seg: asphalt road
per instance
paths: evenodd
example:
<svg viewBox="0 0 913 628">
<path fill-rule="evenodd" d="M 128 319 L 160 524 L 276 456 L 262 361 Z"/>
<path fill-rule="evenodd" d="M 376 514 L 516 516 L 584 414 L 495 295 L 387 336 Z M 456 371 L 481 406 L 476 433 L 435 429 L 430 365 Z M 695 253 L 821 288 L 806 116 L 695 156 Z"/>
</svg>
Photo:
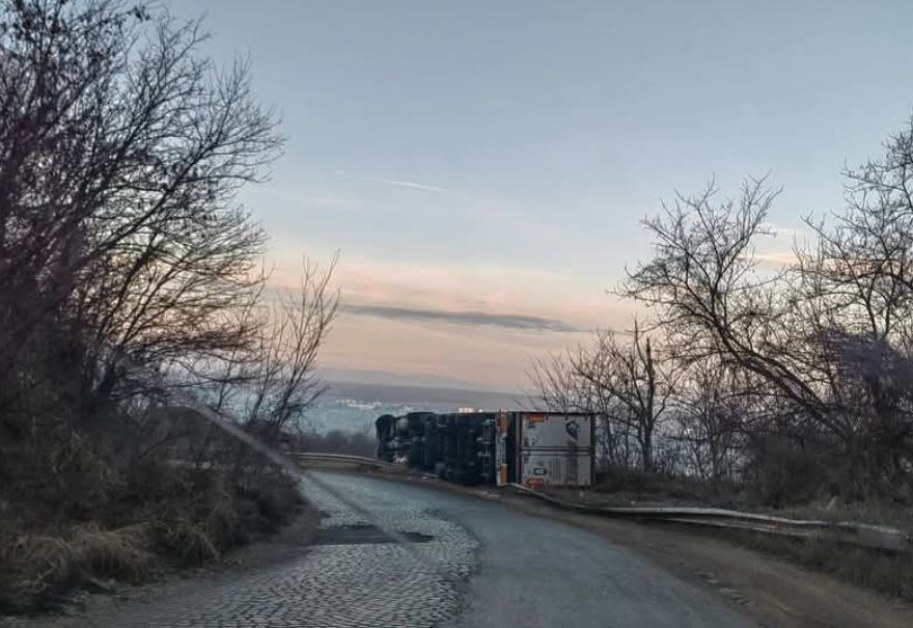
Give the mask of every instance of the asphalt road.
<svg viewBox="0 0 913 628">
<path fill-rule="evenodd" d="M 228 579 L 187 584 L 179 593 L 140 607 L 128 604 L 106 617 L 84 618 L 84 625 L 148 628 L 184 627 L 241 628 L 444 626 L 448 628 L 634 626 L 717 626 L 729 628 L 753 625 L 730 601 L 661 570 L 639 556 L 576 527 L 523 514 L 497 503 L 407 484 L 366 477 L 312 471 L 302 489 L 315 506 L 326 514 L 313 547 L 277 566 Z"/>
</svg>

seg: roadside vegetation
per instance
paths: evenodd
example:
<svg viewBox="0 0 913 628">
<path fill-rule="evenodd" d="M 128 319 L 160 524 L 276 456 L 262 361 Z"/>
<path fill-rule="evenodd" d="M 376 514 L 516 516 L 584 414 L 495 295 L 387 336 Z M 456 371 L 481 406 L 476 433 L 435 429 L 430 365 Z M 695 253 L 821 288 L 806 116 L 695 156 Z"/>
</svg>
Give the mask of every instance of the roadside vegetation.
<svg viewBox="0 0 913 628">
<path fill-rule="evenodd" d="M 323 433 L 305 430 L 290 436 L 288 446 L 297 451 L 304 451 L 320 453 L 329 453 L 353 455 L 374 458 L 377 453 L 377 442 L 372 430 L 349 432 L 337 429 Z"/>
<path fill-rule="evenodd" d="M 825 216 L 808 216 L 804 224 L 805 236 L 794 238 L 792 254 L 774 259 L 764 255 L 764 240 L 777 229 L 767 220 L 780 192 L 763 179 L 746 181 L 737 195 L 725 198 L 713 183 L 694 195 L 680 195 L 643 223 L 653 237 L 653 257 L 631 267 L 617 293 L 637 305 L 640 316 L 628 331 L 603 330 L 588 344 L 534 363 L 529 373 L 538 399 L 551 410 L 595 412 L 599 418 L 598 451 L 603 481 L 597 489 L 625 501 L 678 501 L 835 520 L 855 520 L 909 527 L 913 496 L 913 121 L 886 141 L 883 156 L 844 171 L 846 205 Z M 827 553 L 811 542 L 770 542 L 798 560 L 908 598 L 913 590 L 906 556 L 883 557 L 860 551 Z"/>
<path fill-rule="evenodd" d="M 274 445 L 295 428 L 322 389 L 315 375 L 315 358 L 336 314 L 337 295 L 330 287 L 333 265 L 303 264 L 300 285 L 283 292 L 268 286 L 263 259 L 266 234 L 235 198 L 241 186 L 262 181 L 281 147 L 276 117 L 252 100 L 246 62 L 220 67 L 199 53 L 206 36 L 200 24 L 175 21 L 162 8 L 108 0 L 1 0 L 0 5 L 0 612 L 20 612 L 56 606 L 75 587 L 106 587 L 108 579 L 138 582 L 176 566 L 201 564 L 256 535 L 274 532 L 302 506 L 295 483 L 272 463 L 224 433 L 189 406 L 200 402 L 236 421 L 261 440 Z"/>
</svg>

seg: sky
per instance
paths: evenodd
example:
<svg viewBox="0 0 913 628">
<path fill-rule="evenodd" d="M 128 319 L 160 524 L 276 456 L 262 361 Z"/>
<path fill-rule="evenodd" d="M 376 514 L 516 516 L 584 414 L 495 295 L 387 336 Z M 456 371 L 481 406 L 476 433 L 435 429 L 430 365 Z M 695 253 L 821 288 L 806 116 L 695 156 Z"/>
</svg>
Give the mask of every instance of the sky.
<svg viewBox="0 0 913 628">
<path fill-rule="evenodd" d="M 518 0 L 181 0 L 170 7 L 178 18 L 201 17 L 212 36 L 204 51 L 223 64 L 242 54 L 252 61 L 254 96 L 281 115 L 286 148 L 268 183 L 243 190 L 241 198 L 272 236 L 270 253 L 276 286 L 293 285 L 303 255 L 325 263 L 340 253 L 335 277 L 344 306 L 320 362 L 338 377 L 383 373 L 398 381 L 436 382 L 504 390 L 524 388 L 530 359 L 587 341 L 594 328 L 630 327 L 634 306 L 612 295 L 628 268 L 650 256 L 650 238 L 639 222 L 679 192 L 696 192 L 713 178 L 724 193 L 735 194 L 744 177 L 765 175 L 784 190 L 769 218 L 779 235 L 761 243 L 762 254 L 781 258 L 803 231 L 802 217 L 839 210 L 843 203 L 841 169 L 879 155 L 882 142 L 908 122 L 913 106 L 913 2 L 890 2 Z"/>
</svg>

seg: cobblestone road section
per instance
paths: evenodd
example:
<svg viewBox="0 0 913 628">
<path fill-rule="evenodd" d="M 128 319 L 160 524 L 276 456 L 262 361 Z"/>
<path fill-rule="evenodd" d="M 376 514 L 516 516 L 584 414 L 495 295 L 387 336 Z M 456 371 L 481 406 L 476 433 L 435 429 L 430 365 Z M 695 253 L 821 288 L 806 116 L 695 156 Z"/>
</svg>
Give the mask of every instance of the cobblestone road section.
<svg viewBox="0 0 913 628">
<path fill-rule="evenodd" d="M 449 619 L 459 611 L 462 584 L 476 567 L 477 544 L 463 528 L 440 517 L 417 498 L 385 490 L 383 483 L 366 484 L 342 475 L 313 474 L 314 481 L 303 480 L 303 492 L 313 505 L 328 516 L 319 525 L 327 531 L 323 544 L 314 546 L 306 555 L 285 565 L 224 582 L 190 584 L 181 594 L 142 608 L 124 608 L 115 615 L 91 623 L 108 628 L 236 628 L 431 627 Z M 426 542 L 403 545 L 392 542 L 333 542 L 332 529 L 373 525 L 382 529 L 430 536 Z M 339 499 L 338 495 L 358 505 L 354 510 Z"/>
</svg>

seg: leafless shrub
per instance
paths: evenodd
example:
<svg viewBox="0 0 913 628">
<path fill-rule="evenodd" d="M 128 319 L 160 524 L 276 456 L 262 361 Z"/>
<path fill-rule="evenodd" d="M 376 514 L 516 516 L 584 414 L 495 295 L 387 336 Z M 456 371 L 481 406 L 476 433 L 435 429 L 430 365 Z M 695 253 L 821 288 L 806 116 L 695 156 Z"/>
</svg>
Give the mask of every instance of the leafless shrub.
<svg viewBox="0 0 913 628">
<path fill-rule="evenodd" d="M 377 448 L 377 442 L 370 430 L 359 432 L 348 432 L 340 430 L 330 430 L 329 432 L 323 433 L 312 431 L 305 431 L 292 437 L 289 445 L 294 451 L 345 454 L 369 457 L 375 457 Z"/>
<path fill-rule="evenodd" d="M 739 374 L 715 361 L 705 360 L 691 365 L 679 380 L 672 420 L 676 424 L 669 436 L 683 445 L 683 455 L 687 461 L 684 465 L 698 477 L 716 487 L 723 481 L 734 480 L 739 477 L 743 461 L 744 437 L 752 412 L 750 397 L 745 394 L 746 382 L 739 380 Z"/>
<path fill-rule="evenodd" d="M 597 437 L 606 463 L 629 465 L 635 457 L 644 471 L 654 470 L 654 454 L 655 434 L 666 413 L 673 389 L 674 364 L 656 351 L 650 338 L 636 321 L 630 334 L 623 336 L 611 331 L 599 331 L 594 344 L 568 353 L 533 362 L 529 375 L 539 399 L 550 409 L 556 411 L 582 411 L 596 414 L 600 423 Z"/>
</svg>

